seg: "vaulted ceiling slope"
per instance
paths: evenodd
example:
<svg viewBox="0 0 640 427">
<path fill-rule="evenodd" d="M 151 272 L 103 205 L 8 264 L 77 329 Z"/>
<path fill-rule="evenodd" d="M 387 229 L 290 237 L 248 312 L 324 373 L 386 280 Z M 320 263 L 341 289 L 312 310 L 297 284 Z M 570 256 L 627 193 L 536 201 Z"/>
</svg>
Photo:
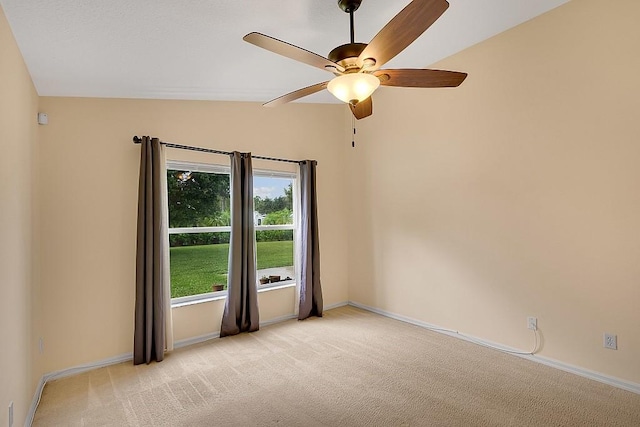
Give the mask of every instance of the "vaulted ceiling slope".
<svg viewBox="0 0 640 427">
<path fill-rule="evenodd" d="M 255 0 L 216 1 L 210 0 L 112 0 L 102 1 L 68 0 L 0 0 L 40 96 L 108 97 L 253 101 L 264 102 L 288 92 L 327 79 L 327 73 L 260 49 L 243 41 L 242 37 L 249 32 L 258 31 L 323 55 L 339 45 L 349 43 L 349 16 L 339 9 L 336 0 L 297 0 L 293 1 Z M 387 68 L 422 68 L 563 4 L 569 0 L 449 0 L 450 7 L 431 28 L 388 64 Z M 408 4 L 409 0 L 364 0 L 355 14 L 356 41 L 367 43 L 396 14 Z M 337 102 L 330 94 L 325 92 L 303 99 L 307 102 Z"/>
</svg>

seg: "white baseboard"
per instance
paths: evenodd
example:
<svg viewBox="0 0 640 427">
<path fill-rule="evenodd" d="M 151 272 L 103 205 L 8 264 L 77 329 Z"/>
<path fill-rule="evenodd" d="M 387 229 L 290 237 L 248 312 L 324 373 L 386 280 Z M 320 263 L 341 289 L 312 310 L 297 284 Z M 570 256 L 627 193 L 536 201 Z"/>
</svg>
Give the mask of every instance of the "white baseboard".
<svg viewBox="0 0 640 427">
<path fill-rule="evenodd" d="M 265 321 L 259 323 L 261 328 L 267 326 L 298 318 L 296 314 L 292 314 L 288 315 L 282 316 Z"/>
<path fill-rule="evenodd" d="M 349 301 L 343 301 L 339 302 L 324 306 L 323 309 L 324 310 L 329 310 L 349 305 Z"/>
<path fill-rule="evenodd" d="M 45 379 L 43 375 L 40 380 L 36 388 L 33 399 L 28 412 L 26 416 L 24 426 L 29 427 L 32 425 L 36 410 L 40 400 L 45 383 Z"/>
<path fill-rule="evenodd" d="M 214 339 L 219 338 L 219 331 L 199 336 L 186 339 L 180 340 L 174 342 L 174 349 L 178 349 L 181 348 L 200 343 Z"/>
<path fill-rule="evenodd" d="M 545 357 L 532 354 L 516 354 L 512 352 L 519 352 L 520 350 L 479 338 L 461 334 L 456 331 L 428 323 L 362 304 L 353 301 L 349 301 L 349 305 L 394 319 L 418 326 L 436 332 L 477 344 L 492 347 L 498 350 L 504 351 L 519 357 L 583 377 L 638 394 L 640 394 L 640 384 L 628 381 L 590 370 Z"/>
<path fill-rule="evenodd" d="M 133 353 L 128 353 L 81 365 L 74 367 L 61 370 L 50 373 L 44 375 L 45 383 L 51 380 L 54 380 L 96 369 L 116 364 L 132 360 L 133 358 Z"/>
<path fill-rule="evenodd" d="M 45 374 L 42 376 L 36 388 L 30 408 L 25 420 L 25 427 L 31 426 L 45 385 L 49 381 L 58 379 L 81 373 L 99 368 L 108 366 L 132 360 L 134 354 L 129 353 L 97 361 Z"/>
<path fill-rule="evenodd" d="M 533 355 L 529 356 L 519 356 L 529 360 L 536 362 L 561 370 L 615 387 L 638 394 L 640 394 L 640 384 L 628 381 L 590 370 L 580 367 L 572 365 L 542 356 Z"/>
</svg>

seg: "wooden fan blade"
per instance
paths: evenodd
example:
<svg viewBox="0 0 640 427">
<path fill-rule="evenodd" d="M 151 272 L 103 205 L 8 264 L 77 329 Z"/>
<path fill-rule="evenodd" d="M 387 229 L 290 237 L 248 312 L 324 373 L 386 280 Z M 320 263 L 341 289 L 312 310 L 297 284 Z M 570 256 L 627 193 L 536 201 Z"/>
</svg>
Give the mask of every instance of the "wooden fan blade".
<svg viewBox="0 0 640 427">
<path fill-rule="evenodd" d="M 381 85 L 387 86 L 406 87 L 425 88 L 448 87 L 458 87 L 465 79 L 468 75 L 462 72 L 428 69 L 384 69 L 372 73 L 381 80 Z"/>
<path fill-rule="evenodd" d="M 354 116 L 358 120 L 372 115 L 373 111 L 372 100 L 370 96 L 368 98 L 358 103 L 354 106 L 350 104 L 349 105 Z"/>
<path fill-rule="evenodd" d="M 362 66 L 365 59 L 372 58 L 376 61 L 374 69 L 379 68 L 407 47 L 434 23 L 444 12 L 450 4 L 445 0 L 414 0 L 401 11 L 384 27 L 375 36 L 359 56 L 357 65 Z"/>
<path fill-rule="evenodd" d="M 291 44 L 257 32 L 253 32 L 244 36 L 242 40 L 267 50 L 297 61 L 325 70 L 330 71 L 334 68 L 341 72 L 344 72 L 344 68 L 338 64 L 331 61 L 317 54 Z"/>
<path fill-rule="evenodd" d="M 280 97 L 274 99 L 262 105 L 268 107 L 273 107 L 281 105 L 295 100 L 315 93 L 326 88 L 329 81 L 310 86 L 291 92 Z"/>
</svg>

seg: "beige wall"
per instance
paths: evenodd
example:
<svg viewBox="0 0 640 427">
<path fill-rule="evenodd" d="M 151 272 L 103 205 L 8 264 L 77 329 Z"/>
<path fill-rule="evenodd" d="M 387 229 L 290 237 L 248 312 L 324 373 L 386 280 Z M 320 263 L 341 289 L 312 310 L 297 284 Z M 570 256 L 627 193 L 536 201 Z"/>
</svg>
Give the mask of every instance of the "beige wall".
<svg viewBox="0 0 640 427">
<path fill-rule="evenodd" d="M 313 158 L 319 161 L 318 193 L 320 209 L 322 280 L 326 305 L 347 300 L 347 249 L 343 239 L 347 232 L 344 152 L 348 146 L 346 127 L 348 120 L 346 107 L 333 105 L 291 105 L 276 109 L 265 109 L 258 104 L 187 101 L 51 98 L 40 99 L 41 110 L 48 113 L 49 125 L 40 127 L 41 146 L 39 167 L 42 178 L 39 183 L 40 199 L 39 234 L 42 286 L 42 333 L 46 349 L 42 361 L 42 371 L 49 372 L 132 352 L 135 263 L 135 238 L 139 147 L 131 142 L 132 135 L 154 135 L 166 141 L 226 150 L 250 151 L 255 154 L 296 159 Z M 222 302 L 212 302 L 174 309 L 176 340 L 187 339 L 219 331 Z M 261 320 L 265 321 L 294 313 L 292 289 L 260 293 Z M 189 153 L 170 148 L 167 158 L 190 158 Z M 229 162 L 224 156 L 208 155 L 203 160 L 215 162 Z M 282 164 L 270 162 L 267 166 L 282 168 Z M 255 162 L 255 168 L 264 167 L 265 163 Z"/>
<path fill-rule="evenodd" d="M 358 302 L 510 346 L 531 349 L 534 339 L 526 327 L 526 316 L 537 316 L 543 343 L 540 355 L 640 384 L 640 190 L 640 120 L 640 56 L 638 52 L 640 3 L 634 0 L 614 2 L 583 0 L 572 2 L 439 63 L 435 67 L 469 72 L 468 80 L 459 88 L 434 90 L 382 89 L 375 94 L 375 116 L 361 122 L 358 134 L 363 141 L 350 157 L 359 167 L 352 169 L 350 199 L 350 299 Z M 603 349 L 603 332 L 618 334 L 618 351 Z"/>
<path fill-rule="evenodd" d="M 173 308 L 174 340 L 177 342 L 211 335 L 219 332 L 224 307 L 225 299 L 220 299 L 209 302 Z M 276 321 L 292 315 L 295 307 L 296 299 L 295 287 L 289 287 L 284 289 L 264 291 L 260 291 L 258 295 L 258 301 L 261 322 Z M 341 301 L 346 301 L 346 294 Z"/>
<path fill-rule="evenodd" d="M 8 418 L 7 411 L 10 401 L 14 401 L 14 425 L 23 425 L 35 387 L 34 381 L 40 377 L 32 374 L 31 306 L 32 292 L 31 258 L 32 248 L 32 187 L 34 146 L 36 142 L 36 119 L 38 99 L 30 77 L 13 37 L 3 11 L 0 6 L 0 296 L 0 417 L 2 426 Z"/>
</svg>

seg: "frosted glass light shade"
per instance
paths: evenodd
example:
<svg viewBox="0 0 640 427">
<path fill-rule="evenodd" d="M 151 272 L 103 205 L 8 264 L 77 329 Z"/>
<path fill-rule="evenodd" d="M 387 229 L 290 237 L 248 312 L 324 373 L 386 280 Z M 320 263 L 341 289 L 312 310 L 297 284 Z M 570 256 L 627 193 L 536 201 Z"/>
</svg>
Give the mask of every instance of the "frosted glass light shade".
<svg viewBox="0 0 640 427">
<path fill-rule="evenodd" d="M 380 80 L 373 75 L 365 73 L 351 73 L 338 76 L 331 80 L 328 84 L 327 89 L 337 98 L 345 103 L 358 102 L 362 101 L 369 97 L 380 85 Z"/>
</svg>

